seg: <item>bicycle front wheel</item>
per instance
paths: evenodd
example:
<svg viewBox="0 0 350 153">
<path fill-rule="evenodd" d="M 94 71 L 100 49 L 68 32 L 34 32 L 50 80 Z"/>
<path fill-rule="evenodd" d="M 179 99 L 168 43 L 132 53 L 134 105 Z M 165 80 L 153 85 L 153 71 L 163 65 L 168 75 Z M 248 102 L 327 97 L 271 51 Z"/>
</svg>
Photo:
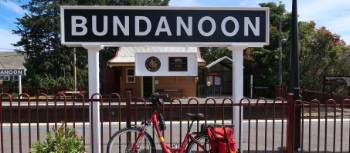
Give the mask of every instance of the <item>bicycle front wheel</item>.
<svg viewBox="0 0 350 153">
<path fill-rule="evenodd" d="M 197 140 L 195 141 L 190 141 L 187 146 L 186 149 L 186 153 L 210 153 L 211 148 L 210 145 L 208 137 L 209 136 L 205 134 L 202 134 L 198 135 L 195 139 Z"/>
<path fill-rule="evenodd" d="M 156 151 L 154 142 L 152 138 L 147 132 L 141 133 L 141 128 L 137 128 L 135 127 L 133 128 L 126 128 L 119 131 L 112 136 L 108 143 L 107 149 L 107 153 L 155 153 Z"/>
</svg>

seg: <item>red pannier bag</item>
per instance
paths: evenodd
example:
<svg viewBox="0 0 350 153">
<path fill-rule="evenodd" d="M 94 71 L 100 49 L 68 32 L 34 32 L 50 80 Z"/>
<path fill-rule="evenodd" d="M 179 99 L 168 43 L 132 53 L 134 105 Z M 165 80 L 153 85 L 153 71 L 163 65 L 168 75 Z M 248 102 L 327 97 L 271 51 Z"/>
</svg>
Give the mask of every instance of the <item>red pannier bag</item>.
<svg viewBox="0 0 350 153">
<path fill-rule="evenodd" d="M 211 153 L 237 153 L 236 143 L 234 138 L 233 135 L 233 129 L 232 127 L 218 126 L 213 126 L 215 127 L 210 126 L 208 128 L 207 126 L 207 131 L 209 139 L 210 144 L 212 149 L 211 148 Z"/>
</svg>

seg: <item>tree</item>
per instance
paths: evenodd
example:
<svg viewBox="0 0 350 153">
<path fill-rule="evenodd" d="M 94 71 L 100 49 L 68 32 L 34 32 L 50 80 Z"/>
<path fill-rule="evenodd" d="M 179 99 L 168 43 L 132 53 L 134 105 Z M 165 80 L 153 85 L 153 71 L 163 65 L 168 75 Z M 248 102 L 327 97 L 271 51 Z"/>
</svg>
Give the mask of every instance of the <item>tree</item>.
<svg viewBox="0 0 350 153">
<path fill-rule="evenodd" d="M 350 69 L 350 61 L 350 47 L 345 44 L 338 35 L 332 33 L 324 27 L 320 28 L 316 28 L 315 24 L 312 20 L 308 22 L 299 22 L 300 40 L 300 70 L 301 85 L 304 89 L 309 90 L 321 91 L 322 87 L 323 77 L 327 75 L 345 74 L 350 75 Z M 260 48 L 249 48 L 245 50 L 244 75 L 245 73 L 245 87 L 249 87 L 249 75 L 254 74 L 254 85 L 272 87 L 279 85 L 278 73 L 279 51 L 279 41 L 283 39 L 287 39 L 283 45 L 282 55 L 283 67 L 283 84 L 288 86 L 290 73 L 290 58 L 289 58 L 291 50 L 291 14 L 286 11 L 285 5 L 281 3 L 277 4 L 273 2 L 268 3 L 261 3 L 260 7 L 270 7 L 270 45 Z M 223 48 L 203 48 L 202 51 L 203 58 L 209 63 L 223 56 L 232 56 L 230 50 Z M 331 86 L 330 90 L 340 93 L 344 93 L 345 89 L 338 86 Z M 269 96 L 275 91 L 271 88 Z M 279 31 L 280 22 L 282 31 Z"/>
<path fill-rule="evenodd" d="M 88 0 L 90 1 L 82 0 L 32 0 L 22 6 L 27 12 L 22 18 L 17 19 L 17 29 L 14 30 L 14 33 L 20 35 L 21 39 L 14 45 L 23 48 L 23 51 L 18 50 L 18 52 L 23 52 L 26 56 L 24 65 L 27 70 L 27 75 L 24 81 L 24 85 L 42 88 L 52 88 L 65 89 L 69 90 L 73 89 L 73 49 L 65 46 L 61 45 L 60 41 L 59 6 L 62 5 L 167 5 L 169 0 Z M 82 88 L 86 88 L 87 84 L 87 54 L 85 48 L 77 48 L 78 87 Z M 100 52 L 101 60 L 101 71 L 105 66 L 107 60 L 114 56 L 115 49 L 106 48 L 105 51 Z"/>
<path fill-rule="evenodd" d="M 350 74 L 350 65 L 344 65 L 350 62 L 350 48 L 346 46 L 345 42 L 341 40 L 340 36 L 332 33 L 324 27 L 316 28 L 315 22 L 311 21 L 299 21 L 300 55 L 300 84 L 303 89 L 308 90 L 312 90 L 317 92 L 321 92 L 323 84 L 323 79 L 325 75 L 346 74 Z M 262 3 L 261 7 L 269 7 L 271 11 L 270 18 L 270 45 L 263 48 L 253 48 L 252 51 L 253 62 L 252 69 L 256 77 L 255 83 L 271 86 L 278 85 L 277 81 L 278 63 L 278 43 L 283 37 L 287 40 L 283 46 L 283 56 L 282 56 L 284 68 L 284 84 L 289 85 L 290 65 L 291 39 L 291 16 L 285 9 L 284 5 L 280 3 L 279 5 L 272 3 Z M 345 89 L 338 86 L 332 86 L 329 88 L 338 93 L 344 93 Z M 282 28 L 281 32 L 278 31 L 279 22 L 281 22 Z"/>
<path fill-rule="evenodd" d="M 284 4 L 277 4 L 272 2 L 270 3 L 261 3 L 260 6 L 263 7 L 270 7 L 270 45 L 262 48 L 249 48 L 244 51 L 244 73 L 245 87 L 249 87 L 249 75 L 254 74 L 254 82 L 255 86 L 267 86 L 271 87 L 277 85 L 278 81 L 277 75 L 278 69 L 278 62 L 279 54 L 278 50 L 279 48 L 278 43 L 281 38 L 288 38 L 288 34 L 290 30 L 290 26 L 289 24 L 290 18 L 290 14 L 287 13 Z M 209 63 L 223 56 L 231 57 L 232 55 L 231 51 L 225 48 L 203 48 L 202 51 L 203 58 Z M 278 29 L 280 21 L 282 23 L 282 27 L 283 31 L 280 33 Z M 285 59 L 288 57 L 285 53 L 282 58 Z M 285 66 L 288 63 L 284 63 Z M 248 93 L 247 89 L 245 93 Z M 286 49 L 283 50 L 286 52 Z"/>
<path fill-rule="evenodd" d="M 346 46 L 345 42 L 341 40 L 339 36 L 332 33 L 324 27 L 316 28 L 316 27 L 314 22 L 302 22 L 299 24 L 300 28 L 301 46 L 300 50 L 301 54 L 300 56 L 301 72 L 301 85 L 308 90 L 311 90 L 315 92 L 320 92 L 323 87 L 323 80 L 325 76 L 344 75 L 350 75 L 350 48 Z M 339 94 L 346 94 L 346 89 L 343 87 L 338 85 L 329 86 L 329 89 Z"/>
</svg>

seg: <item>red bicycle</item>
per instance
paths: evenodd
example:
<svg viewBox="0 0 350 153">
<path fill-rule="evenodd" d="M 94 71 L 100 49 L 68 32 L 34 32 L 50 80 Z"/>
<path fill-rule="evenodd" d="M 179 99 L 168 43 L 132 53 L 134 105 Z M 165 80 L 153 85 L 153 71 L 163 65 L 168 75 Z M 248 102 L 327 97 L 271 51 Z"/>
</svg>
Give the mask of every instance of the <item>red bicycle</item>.
<svg viewBox="0 0 350 153">
<path fill-rule="evenodd" d="M 210 151 L 210 145 L 207 133 L 205 132 L 191 132 L 192 124 L 196 121 L 204 118 L 204 115 L 200 113 L 196 114 L 189 113 L 185 114 L 191 119 L 191 123 L 183 140 L 180 147 L 171 147 L 169 144 L 165 143 L 165 139 L 163 133 L 161 132 L 165 130 L 165 125 L 163 115 L 157 110 L 161 104 L 160 97 L 157 93 L 157 95 L 152 95 L 150 99 L 154 107 L 154 110 L 152 114 L 150 120 L 142 122 L 141 126 L 135 126 L 128 128 L 123 129 L 115 133 L 111 138 L 108 143 L 107 150 L 108 153 L 116 153 L 114 152 L 123 153 L 156 153 L 156 146 L 154 140 L 147 131 L 149 127 L 153 126 L 159 139 L 159 143 L 161 147 L 163 153 L 170 153 L 174 152 L 183 153 L 194 153 L 192 152 L 209 153 Z"/>
</svg>

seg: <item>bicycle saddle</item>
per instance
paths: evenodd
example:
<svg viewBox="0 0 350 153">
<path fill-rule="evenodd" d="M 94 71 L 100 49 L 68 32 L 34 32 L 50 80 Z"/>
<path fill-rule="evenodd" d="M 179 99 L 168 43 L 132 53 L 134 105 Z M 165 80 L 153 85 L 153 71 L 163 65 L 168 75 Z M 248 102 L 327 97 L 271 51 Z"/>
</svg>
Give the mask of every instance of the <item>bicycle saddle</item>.
<svg viewBox="0 0 350 153">
<path fill-rule="evenodd" d="M 191 120 L 195 120 L 204 119 L 204 115 L 201 113 L 194 113 L 196 114 L 192 113 L 186 113 L 185 115 L 191 119 Z"/>
</svg>

